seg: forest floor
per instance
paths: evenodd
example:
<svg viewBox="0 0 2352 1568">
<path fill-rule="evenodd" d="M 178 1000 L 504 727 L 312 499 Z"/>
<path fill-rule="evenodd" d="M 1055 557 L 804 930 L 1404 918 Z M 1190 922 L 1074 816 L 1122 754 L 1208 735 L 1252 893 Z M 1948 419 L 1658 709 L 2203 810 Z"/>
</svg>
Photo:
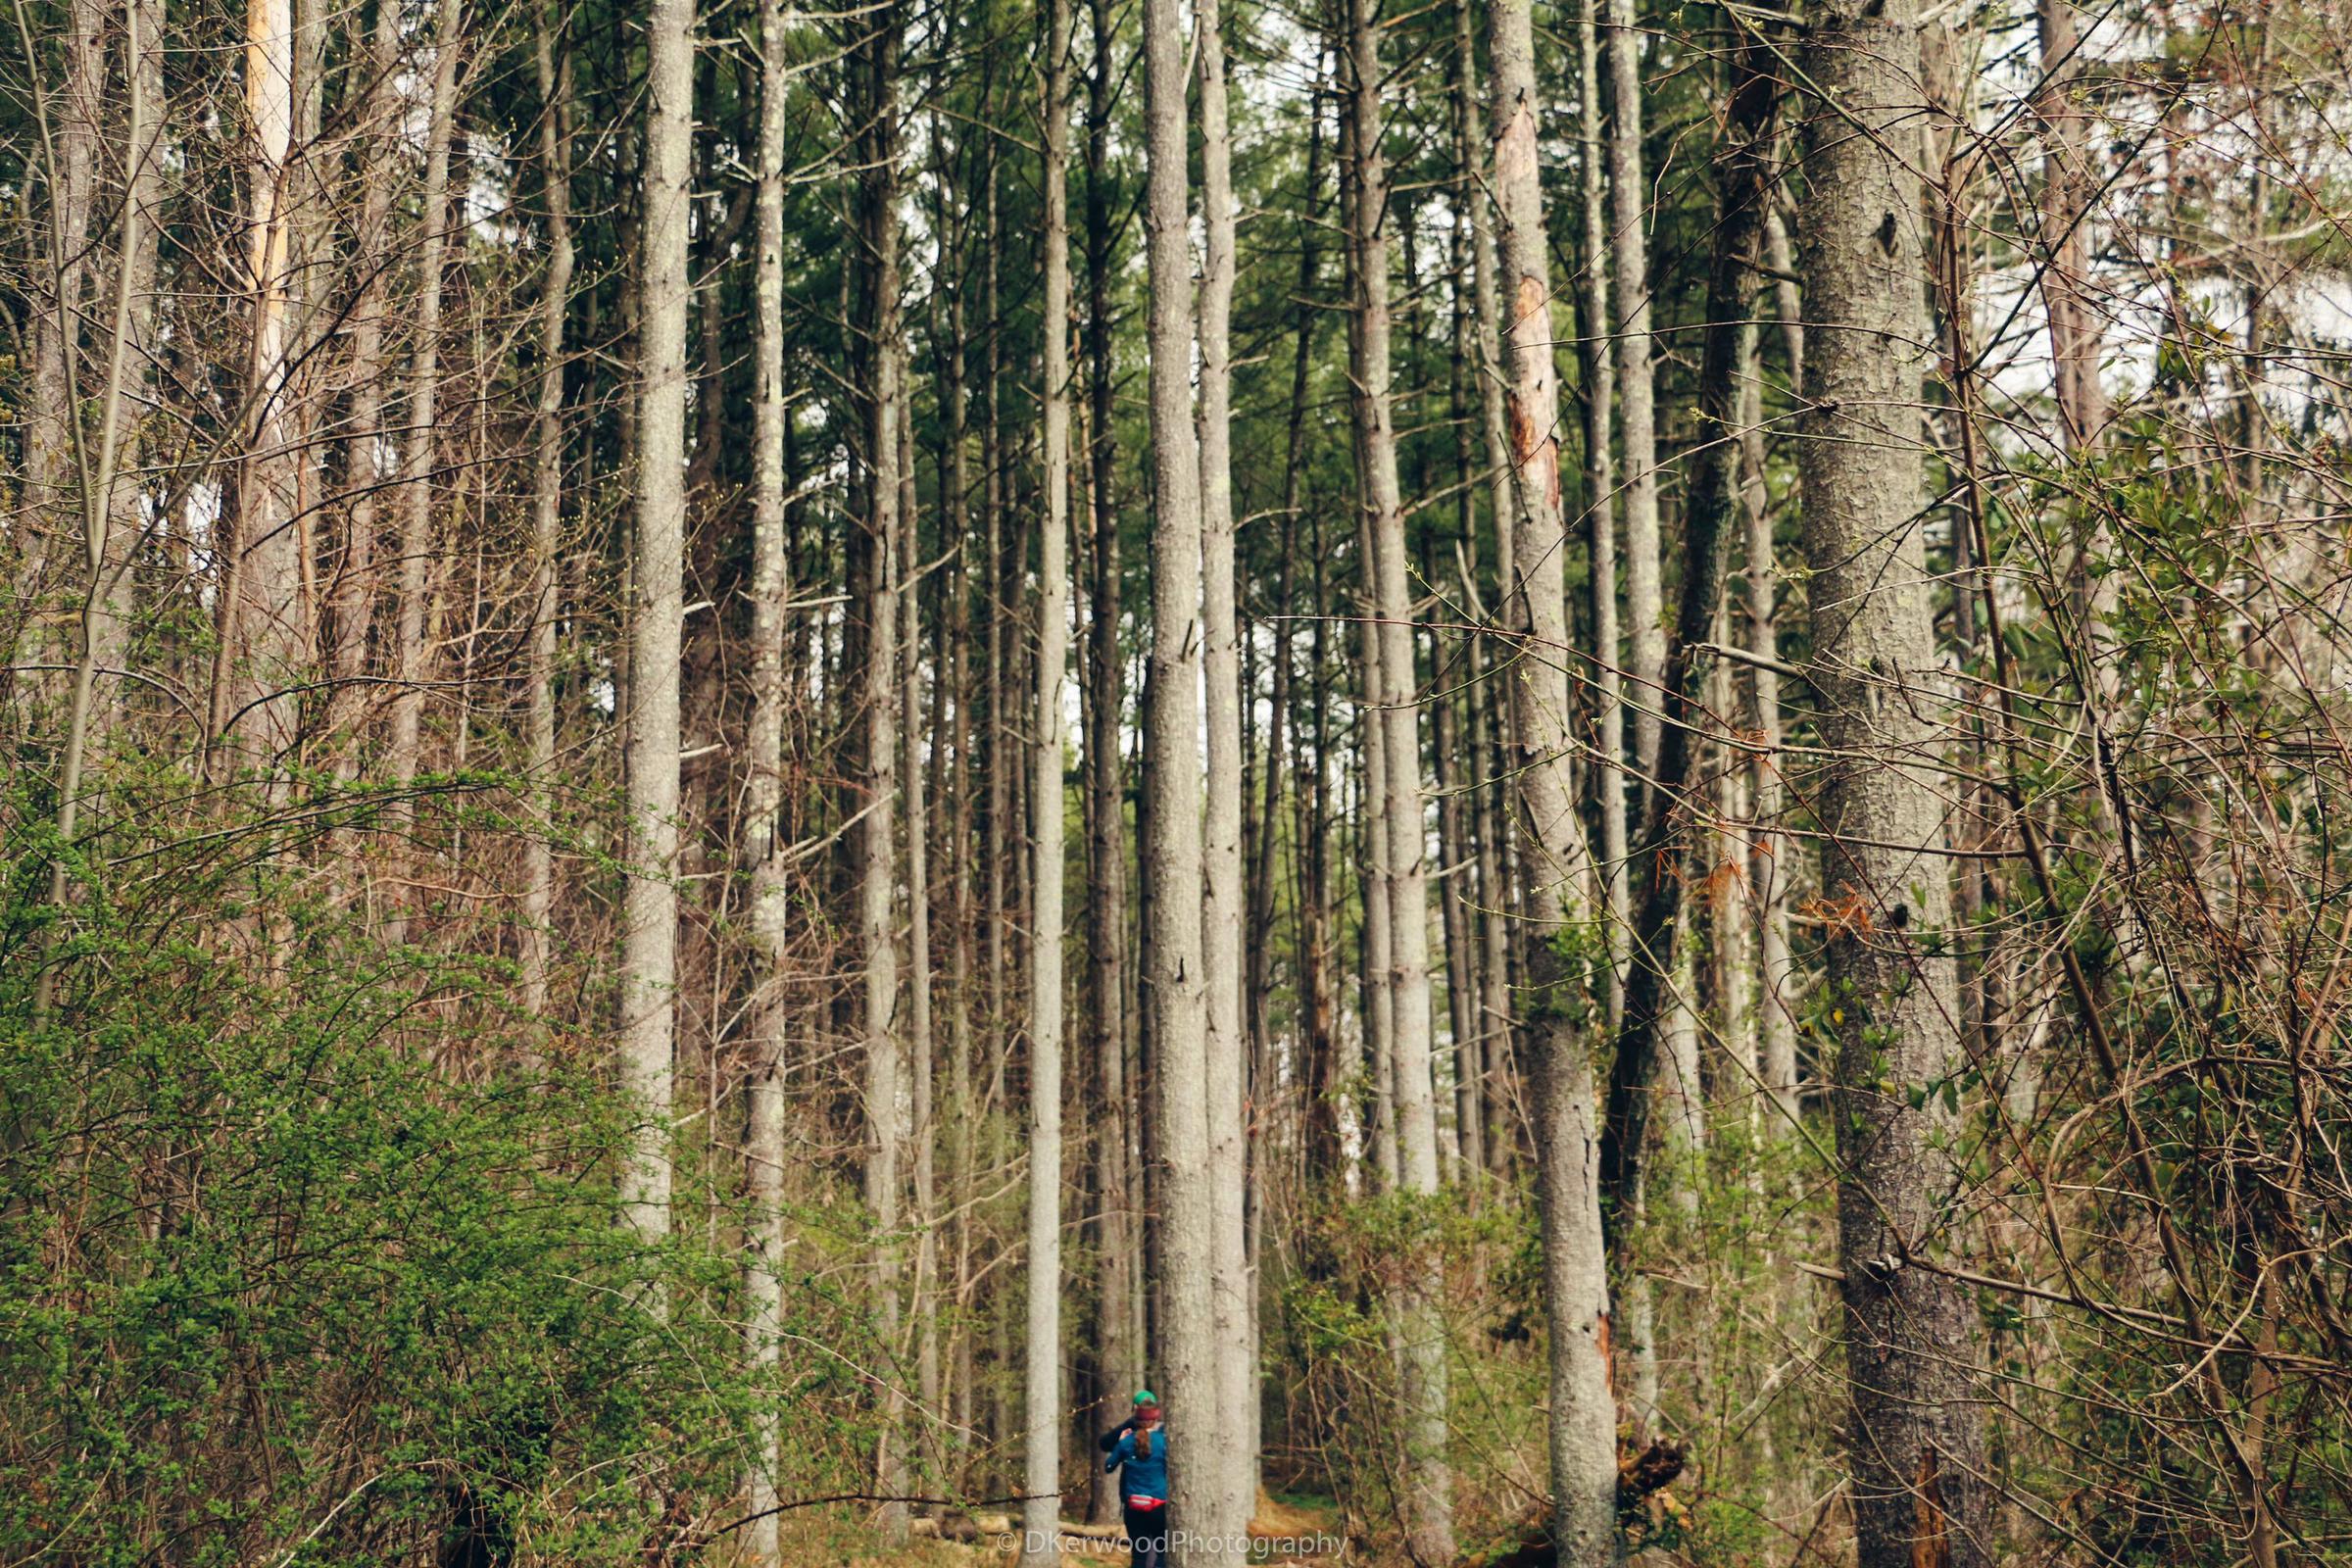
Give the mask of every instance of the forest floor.
<svg viewBox="0 0 2352 1568">
<path fill-rule="evenodd" d="M 1251 1519 L 1250 1536 L 1262 1544 L 1250 1560 L 1267 1562 L 1362 1562 L 1344 1534 L 1339 1511 L 1294 1499 L 1261 1494 Z M 973 1544 L 919 1538 L 898 1551 L 853 1558 L 847 1568 L 975 1568 L 1018 1562 L 1018 1522 L 1001 1513 L 975 1516 L 981 1539 Z M 1094 1525 L 1064 1520 L 1062 1526 L 1062 1561 L 1079 1564 L 1124 1565 L 1129 1561 L 1118 1524 Z"/>
</svg>

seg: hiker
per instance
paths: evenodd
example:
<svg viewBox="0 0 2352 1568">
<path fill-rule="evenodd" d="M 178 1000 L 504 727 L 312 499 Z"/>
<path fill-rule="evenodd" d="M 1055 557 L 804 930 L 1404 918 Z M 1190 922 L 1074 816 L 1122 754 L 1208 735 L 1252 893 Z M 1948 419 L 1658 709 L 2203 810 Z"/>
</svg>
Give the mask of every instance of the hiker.
<svg viewBox="0 0 2352 1568">
<path fill-rule="evenodd" d="M 1161 1568 L 1167 1551 L 1168 1444 L 1156 1396 L 1147 1389 L 1134 1395 L 1132 1419 L 1108 1439 L 1104 1472 L 1119 1471 L 1125 1532 L 1131 1544 L 1133 1568 Z"/>
</svg>

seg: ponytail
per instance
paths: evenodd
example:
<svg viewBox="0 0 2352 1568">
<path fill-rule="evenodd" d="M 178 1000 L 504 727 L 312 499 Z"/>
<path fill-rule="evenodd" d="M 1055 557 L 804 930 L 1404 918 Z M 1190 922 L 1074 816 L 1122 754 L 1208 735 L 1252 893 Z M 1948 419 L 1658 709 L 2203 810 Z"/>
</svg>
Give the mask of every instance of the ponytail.
<svg viewBox="0 0 2352 1568">
<path fill-rule="evenodd" d="M 1136 1451 L 1140 1457 L 1149 1460 L 1152 1455 L 1152 1434 L 1151 1428 L 1139 1428 L 1136 1433 Z"/>
</svg>

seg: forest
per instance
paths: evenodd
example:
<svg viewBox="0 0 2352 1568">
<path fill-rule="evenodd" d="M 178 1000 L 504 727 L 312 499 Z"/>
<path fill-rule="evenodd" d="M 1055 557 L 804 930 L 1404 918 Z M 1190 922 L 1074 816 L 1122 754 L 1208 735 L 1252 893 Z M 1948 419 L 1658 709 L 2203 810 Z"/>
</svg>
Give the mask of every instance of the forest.
<svg viewBox="0 0 2352 1568">
<path fill-rule="evenodd" d="M 0 56 L 0 1565 L 273 1568 L 1128 1562 L 1140 1506 L 1180 1563 L 1312 1560 L 1419 1568 L 2257 1568 L 2352 1562 L 2352 5 L 2325 0 L 9 0 Z"/>
</svg>

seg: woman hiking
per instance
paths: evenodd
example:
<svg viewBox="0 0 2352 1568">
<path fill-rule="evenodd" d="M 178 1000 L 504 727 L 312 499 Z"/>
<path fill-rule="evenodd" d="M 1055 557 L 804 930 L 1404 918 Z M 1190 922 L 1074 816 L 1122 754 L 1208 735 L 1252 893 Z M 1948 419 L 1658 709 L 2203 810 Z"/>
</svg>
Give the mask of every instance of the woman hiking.
<svg viewBox="0 0 2352 1568">
<path fill-rule="evenodd" d="M 1104 1462 L 1104 1472 L 1119 1471 L 1125 1532 L 1131 1546 L 1133 1568 L 1161 1568 L 1167 1552 L 1168 1443 L 1156 1396 L 1147 1389 L 1134 1395 L 1132 1419 L 1115 1434 Z"/>
</svg>

